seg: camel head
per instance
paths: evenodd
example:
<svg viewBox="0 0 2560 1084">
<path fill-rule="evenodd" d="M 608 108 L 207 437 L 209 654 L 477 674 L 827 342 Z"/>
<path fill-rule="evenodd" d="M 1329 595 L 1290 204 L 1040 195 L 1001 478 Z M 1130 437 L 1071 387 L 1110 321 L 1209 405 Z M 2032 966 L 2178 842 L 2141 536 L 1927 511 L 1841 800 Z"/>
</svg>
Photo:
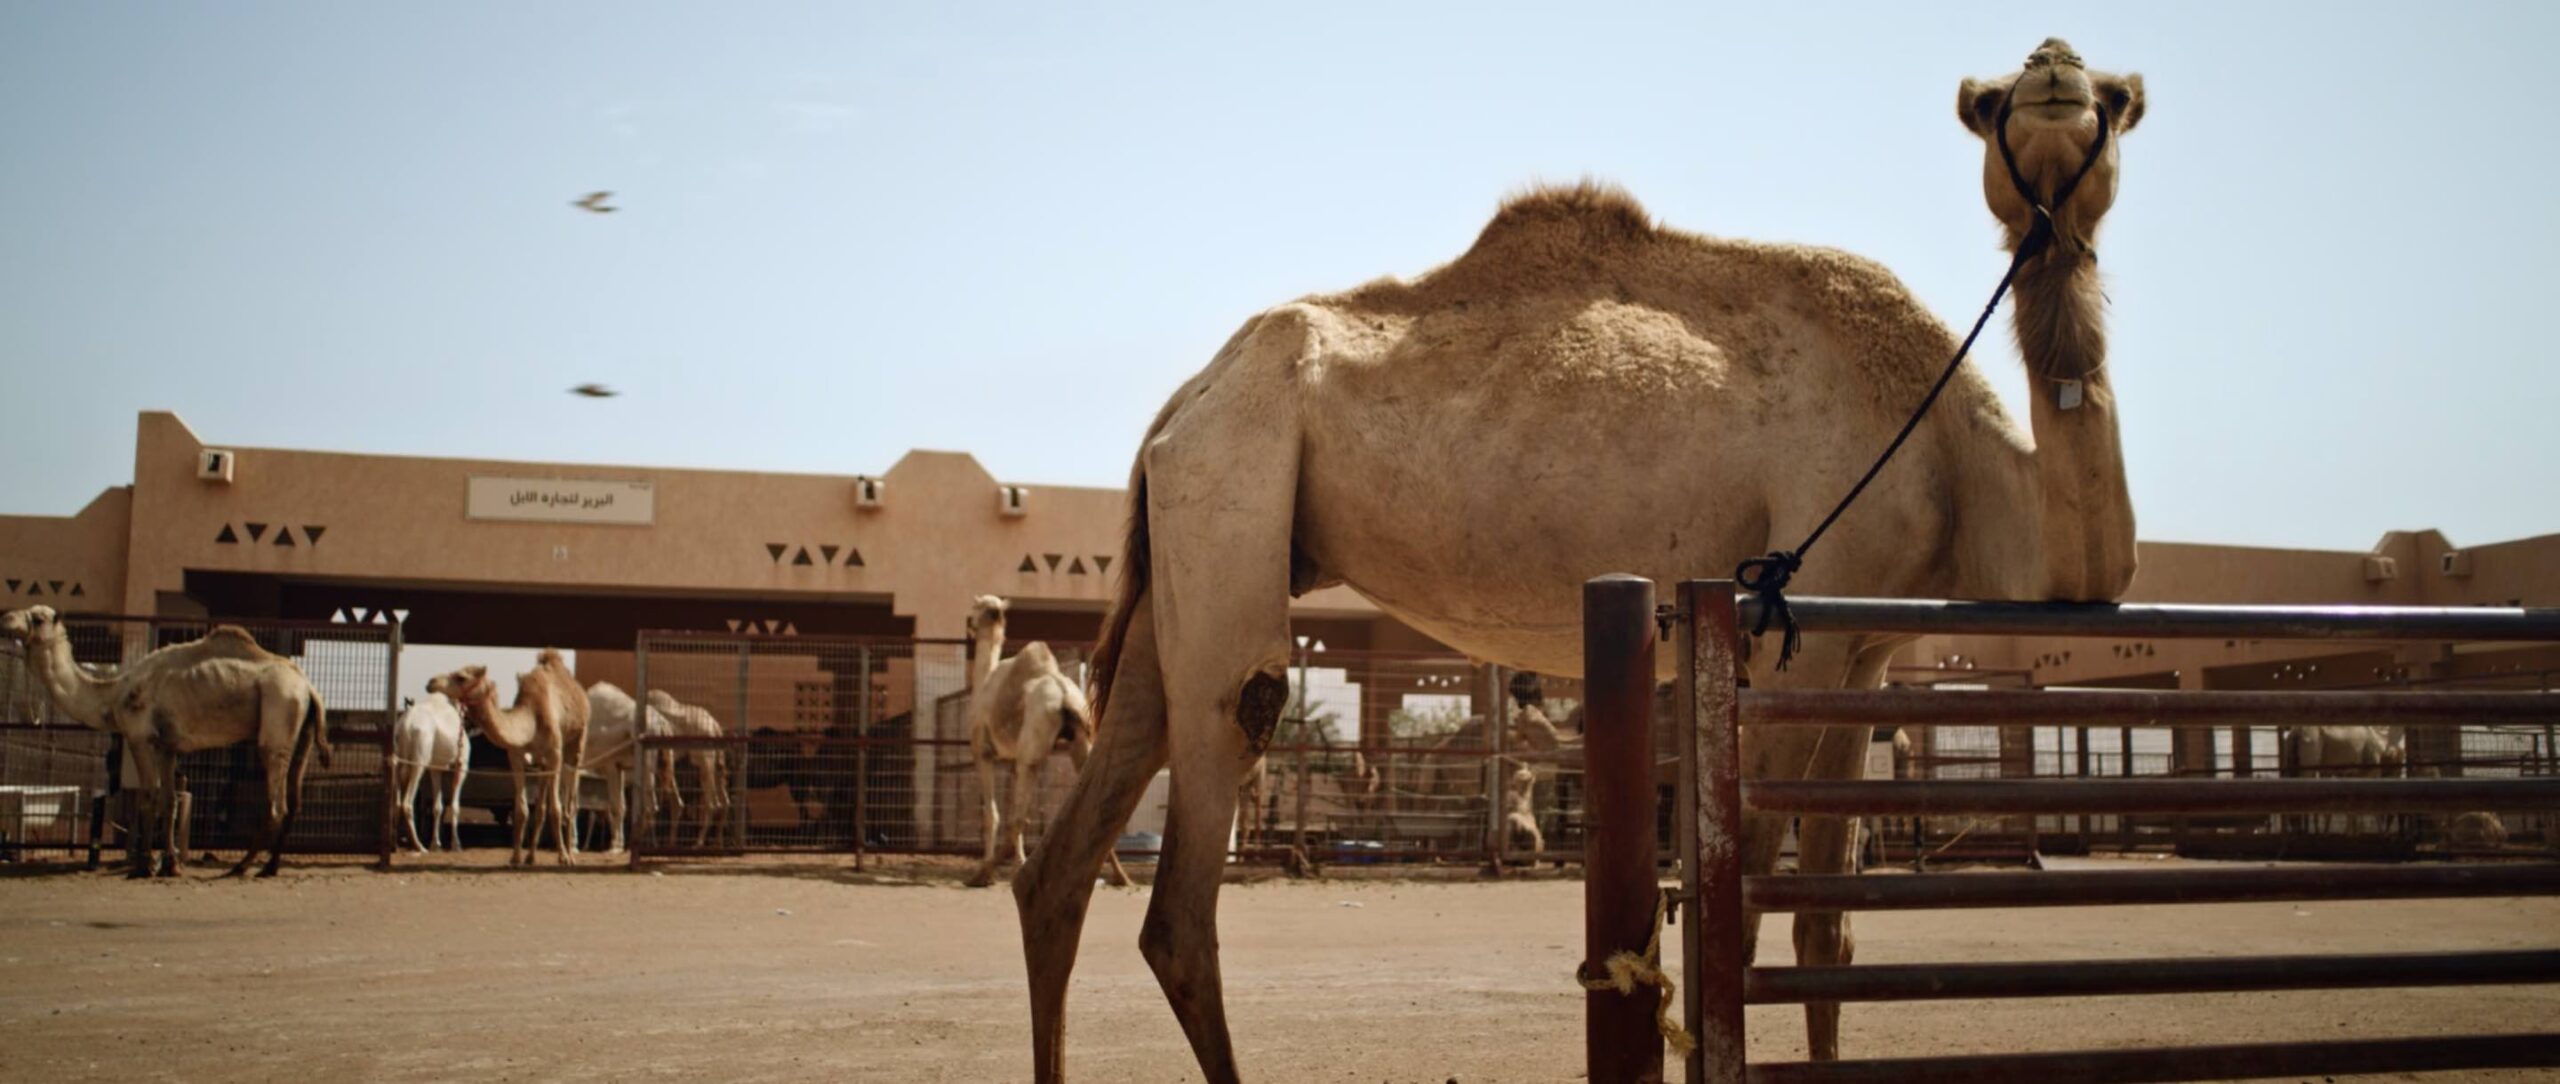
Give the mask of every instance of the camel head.
<svg viewBox="0 0 2560 1084">
<path fill-rule="evenodd" d="M 0 615 L 0 633 L 31 647 L 41 643 L 47 643 L 60 638 L 63 634 L 57 612 L 50 607 L 39 604 Z"/>
<path fill-rule="evenodd" d="M 1508 683 L 1508 692 L 1517 705 L 1525 707 L 1543 703 L 1544 699 L 1542 677 L 1535 672 L 1520 671 L 1513 674 Z"/>
<path fill-rule="evenodd" d="M 2076 254 L 2089 249 L 2100 220 L 2111 207 L 2117 186 L 2118 137 L 2132 130 L 2145 113 L 2142 76 L 2091 71 L 2065 41 L 2051 37 L 2029 55 L 2019 73 L 1989 80 L 1963 79 L 1957 101 L 1959 119 L 1984 142 L 1984 193 L 1990 209 L 2003 225 L 2014 249 L 2035 221 L 2029 198 L 2018 191 L 2021 182 L 2034 191 L 2034 200 L 2050 204 L 2056 191 L 2069 190 L 2060 207 L 2049 207 L 2055 218 L 2057 251 Z M 2010 153 L 2005 160 L 2001 147 L 2004 136 Z"/>
<path fill-rule="evenodd" d="M 428 691 L 443 693 L 461 707 L 469 708 L 487 704 L 494 700 L 495 684 L 487 678 L 486 667 L 482 665 L 472 665 L 429 680 Z"/>
<path fill-rule="evenodd" d="M 990 595 L 981 595 L 973 599 L 967 622 L 970 635 L 974 638 L 987 635 L 1002 636 L 1008 604 L 1003 598 Z"/>
</svg>

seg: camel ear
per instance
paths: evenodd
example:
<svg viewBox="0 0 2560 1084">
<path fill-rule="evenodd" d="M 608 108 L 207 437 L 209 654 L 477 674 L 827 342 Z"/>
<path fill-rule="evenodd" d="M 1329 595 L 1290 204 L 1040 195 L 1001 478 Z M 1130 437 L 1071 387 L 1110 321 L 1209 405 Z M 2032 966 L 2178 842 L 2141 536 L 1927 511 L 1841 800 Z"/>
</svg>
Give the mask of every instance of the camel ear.
<svg viewBox="0 0 2560 1084">
<path fill-rule="evenodd" d="M 1961 81 L 1957 101 L 1957 116 L 1967 129 L 1986 139 L 1993 137 L 1999 111 L 2008 89 L 2002 84 L 1968 78 Z"/>
<path fill-rule="evenodd" d="M 2114 121 L 2115 130 L 2120 134 L 2131 131 L 2144 115 L 2146 103 L 2142 76 L 2136 72 L 2120 76 L 2104 75 L 2093 78 L 2093 90 Z"/>
</svg>

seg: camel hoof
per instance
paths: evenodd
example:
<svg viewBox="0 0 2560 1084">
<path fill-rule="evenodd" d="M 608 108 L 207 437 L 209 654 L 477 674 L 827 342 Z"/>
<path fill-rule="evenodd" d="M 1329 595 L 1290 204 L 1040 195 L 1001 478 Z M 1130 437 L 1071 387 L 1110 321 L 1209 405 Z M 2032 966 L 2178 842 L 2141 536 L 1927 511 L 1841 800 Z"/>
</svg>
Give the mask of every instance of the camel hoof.
<svg viewBox="0 0 2560 1084">
<path fill-rule="evenodd" d="M 262 867 L 259 872 L 254 876 L 259 879 L 265 879 L 277 876 L 279 869 L 274 866 Z"/>
<path fill-rule="evenodd" d="M 129 870 L 125 876 L 126 880 L 146 880 L 151 878 L 151 871 L 143 868 L 135 868 Z"/>
<path fill-rule="evenodd" d="M 965 887 L 983 888 L 992 886 L 995 880 L 993 871 L 981 871 L 974 874 L 964 882 Z"/>
</svg>

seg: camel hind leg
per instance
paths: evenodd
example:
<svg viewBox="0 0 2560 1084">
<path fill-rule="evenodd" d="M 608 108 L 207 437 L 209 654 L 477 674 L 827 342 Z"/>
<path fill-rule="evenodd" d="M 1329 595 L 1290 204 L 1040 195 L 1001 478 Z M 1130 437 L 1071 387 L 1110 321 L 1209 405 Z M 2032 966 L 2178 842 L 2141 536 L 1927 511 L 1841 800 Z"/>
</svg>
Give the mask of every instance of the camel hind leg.
<svg viewBox="0 0 2560 1084">
<path fill-rule="evenodd" d="M 1109 883 L 1116 887 L 1128 887 L 1132 882 L 1117 854 L 1116 845 L 1104 851 L 1104 866 Z M 1069 754 L 1080 785 L 1093 752 L 1093 743 L 1089 740 L 1069 742 Z M 1054 822 L 1049 827 L 1049 832 L 1057 831 L 1058 824 Z M 1024 871 L 1029 869 L 1029 859 L 1024 860 Z"/>
<path fill-rule="evenodd" d="M 998 762 L 988 739 L 973 736 L 972 747 L 983 806 L 982 835 L 983 850 L 982 863 L 966 882 L 969 887 L 984 887 L 992 884 L 998 863 L 998 851 L 1005 814 L 1003 807 L 1005 793 L 998 790 L 996 768 Z"/>
<path fill-rule="evenodd" d="M 1093 875 L 1166 760 L 1165 708 L 1151 613 L 1142 597 L 1124 639 L 1095 745 L 1056 817 L 1013 880 L 1030 988 L 1036 1081 L 1062 1080 L 1066 994 L 1095 882 Z"/>
</svg>

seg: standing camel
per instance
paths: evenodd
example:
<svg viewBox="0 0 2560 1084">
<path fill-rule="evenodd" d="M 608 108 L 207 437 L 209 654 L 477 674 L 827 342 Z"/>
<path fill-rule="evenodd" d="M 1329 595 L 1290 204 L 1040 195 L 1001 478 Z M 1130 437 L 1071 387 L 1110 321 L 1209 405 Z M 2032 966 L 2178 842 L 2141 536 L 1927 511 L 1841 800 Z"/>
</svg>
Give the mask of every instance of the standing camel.
<svg viewBox="0 0 2560 1084">
<path fill-rule="evenodd" d="M 681 759 L 693 767 L 697 784 L 697 829 L 693 845 L 697 848 L 704 846 L 713 823 L 725 823 L 731 800 L 721 749 L 697 746 L 682 750 L 664 749 L 658 758 L 656 779 L 671 805 L 668 833 L 671 838 L 680 833 L 685 805 L 675 772 L 676 760 Z M 692 738 L 720 738 L 724 728 L 708 710 L 698 705 L 682 703 L 662 689 L 652 689 L 647 694 L 652 712 L 664 719 L 668 728 L 665 736 Z"/>
<path fill-rule="evenodd" d="M 119 676 L 110 720 L 135 758 L 149 812 L 138 815 L 138 835 L 145 837 L 130 876 L 150 874 L 148 835 L 157 830 L 162 842 L 160 874 L 174 876 L 183 847 L 179 814 L 179 761 L 185 754 L 249 742 L 257 744 L 264 777 L 267 811 L 257 836 L 226 876 L 242 876 L 263 850 L 268 855 L 257 876 L 273 877 L 299 808 L 304 774 L 315 747 L 323 767 L 331 760 L 322 698 L 292 659 L 264 651 L 244 629 L 216 625 L 200 640 L 161 650 Z"/>
<path fill-rule="evenodd" d="M 398 829 L 418 854 L 429 851 L 415 829 L 415 803 L 420 784 L 430 773 L 441 776 L 433 793 L 431 831 L 438 849 L 462 850 L 459 835 L 462 789 L 468 775 L 470 746 L 459 709 L 446 693 L 430 690 L 425 698 L 408 705 L 394 725 L 393 740 L 395 787 L 402 803 Z"/>
<path fill-rule="evenodd" d="M 586 688 L 590 709 L 583 769 L 596 771 L 602 779 L 606 793 L 610 851 L 620 852 L 626 848 L 627 792 L 632 773 L 639 768 L 636 754 L 638 737 L 663 738 L 672 733 L 667 718 L 653 706 L 643 713 L 635 700 L 618 686 L 600 681 Z M 672 773 L 662 773 L 657 784 L 663 790 L 672 784 Z"/>
<path fill-rule="evenodd" d="M 1042 766 L 1053 749 L 1062 743 L 1081 774 L 1094 741 L 1092 715 L 1082 688 L 1065 676 L 1045 641 L 1027 644 L 1012 658 L 999 660 L 1005 639 L 1006 601 L 994 596 L 977 596 L 967 619 L 975 659 L 966 728 L 986 806 L 982 827 L 985 859 L 967 883 L 975 888 L 992 884 L 1005 851 L 1018 863 L 1023 860 L 1023 819 L 1030 815 Z M 1130 883 L 1115 851 L 1107 847 L 1086 868 L 1106 863 L 1113 885 Z M 1219 829 L 1218 850 L 1222 856 L 1234 817 L 1233 789 L 1242 780 L 1228 780 L 1229 795 Z M 997 765 L 1010 767 L 1009 787 L 998 787 Z M 1114 836 L 1125 817 L 1111 826 Z"/>
<path fill-rule="evenodd" d="M 1160 766 L 1173 773 L 1165 843 L 1139 942 L 1209 1084 L 1239 1079 L 1223 1005 L 1215 908 L 1238 781 L 1268 744 L 1288 698 L 1289 598 L 1325 585 L 1348 584 L 1391 615 L 1476 659 L 1554 675 L 1582 673 L 1581 584 L 1598 573 L 1633 572 L 1662 582 L 1730 574 L 1738 560 L 1799 543 L 1896 432 L 1958 346 L 1955 337 L 1883 267 L 1837 251 L 1709 238 L 1661 228 L 1625 193 L 1587 183 L 1510 200 L 1458 260 L 1422 276 L 1289 303 L 1252 319 L 1157 413 L 1136 456 L 1118 590 L 1092 665 L 1100 743 L 1037 853 L 1015 878 L 1029 981 L 1035 1078 L 1063 1077 L 1065 996 L 1098 863 Z M 2021 183 L 2045 194 L 2080 176 L 2045 245 L 2018 269 L 2013 325 L 2029 376 L 2029 442 L 1978 371 L 1966 368 L 1794 582 L 1803 595 L 2102 600 L 2119 596 L 2135 570 L 2134 532 L 2104 345 L 2093 237 L 2116 192 L 2118 147 L 2144 112 L 2140 78 L 2090 72 L 2063 41 L 2047 40 L 2010 79 L 1961 84 L 1957 115 L 1985 143 L 1984 194 L 2013 251 L 2029 237 L 2037 212 L 2014 188 L 1999 145 L 2011 147 Z M 1755 688 L 1875 687 L 1904 636 L 1814 633 L 1781 671 L 1771 650 L 1747 664 Z M 1747 736 L 1744 770 L 1755 778 L 1858 779 L 1865 765 L 1866 727 Z M 1805 818 L 1799 839 L 1805 873 L 1850 873 L 1852 835 L 1842 818 Z M 1804 912 L 1794 922 L 1800 964 L 1843 965 L 1852 954 L 1844 915 Z M 1785 822 L 1761 817 L 1744 826 L 1746 872 L 1771 873 Z M 1837 1004 L 1807 1006 L 1811 1057 L 1838 1057 Z M 1479 528 L 1524 518 L 1554 528 L 1528 535 Z"/>
<path fill-rule="evenodd" d="M 35 683 L 58 711 L 86 728 L 112 735 L 116 732 L 110 715 L 121 670 L 114 666 L 88 666 L 78 663 L 65 626 L 55 609 L 40 604 L 0 615 L 0 633 L 21 644 L 21 661 Z M 190 838 L 191 798 L 181 775 L 176 791 L 178 828 L 173 832 L 182 855 Z M 146 783 L 128 754 L 121 764 L 109 766 L 109 772 L 123 771 L 135 786 L 138 797 Z M 166 662 L 165 647 L 137 662 L 137 669 Z M 141 845 L 138 830 L 131 838 L 137 854 Z"/>
<path fill-rule="evenodd" d="M 436 678 L 429 688 L 449 695 L 484 736 L 507 752 L 515 793 L 511 865 L 532 865 L 543 824 L 553 824 L 558 860 L 565 865 L 575 863 L 570 842 L 572 826 L 566 811 L 574 808 L 578 764 L 582 763 L 590 708 L 588 697 L 555 649 L 541 651 L 535 669 L 519 674 L 516 704 L 502 709 L 495 704 L 496 687 L 479 664 Z M 526 786 L 529 765 L 533 776 L 543 781 L 544 795 L 540 801 L 530 801 Z"/>
</svg>

